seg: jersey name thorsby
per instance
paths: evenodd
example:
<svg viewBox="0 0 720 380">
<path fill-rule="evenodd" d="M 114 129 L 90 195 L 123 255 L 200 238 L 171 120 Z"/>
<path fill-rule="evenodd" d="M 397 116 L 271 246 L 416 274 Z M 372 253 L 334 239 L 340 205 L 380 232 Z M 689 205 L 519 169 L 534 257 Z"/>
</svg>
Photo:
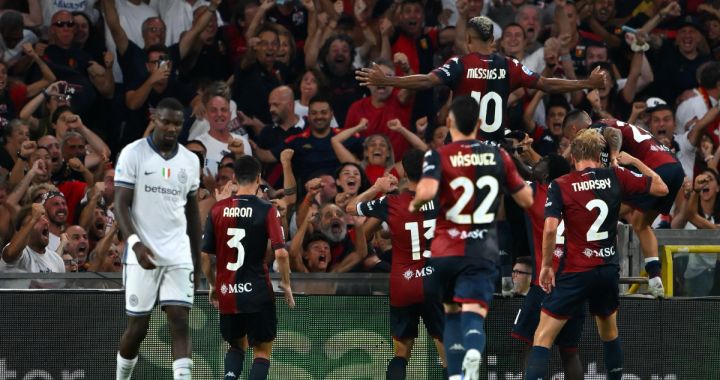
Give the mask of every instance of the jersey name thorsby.
<svg viewBox="0 0 720 380">
<path fill-rule="evenodd" d="M 481 68 L 468 68 L 466 79 L 484 79 L 491 80 L 500 79 L 504 79 L 506 75 L 506 69 L 499 69 L 495 68 L 491 69 Z"/>
<path fill-rule="evenodd" d="M 572 183 L 573 191 L 581 191 L 597 189 L 606 189 L 611 187 L 611 181 L 608 177 L 607 179 L 595 180 L 589 180 L 576 183 Z"/>
<path fill-rule="evenodd" d="M 248 218 L 252 217 L 252 207 L 225 207 L 223 210 L 223 217 L 241 217 Z"/>
<path fill-rule="evenodd" d="M 450 156 L 451 165 L 454 167 L 481 166 L 496 165 L 495 159 L 495 155 L 492 153 L 478 153 L 466 154 L 458 153 L 458 154 Z"/>
</svg>

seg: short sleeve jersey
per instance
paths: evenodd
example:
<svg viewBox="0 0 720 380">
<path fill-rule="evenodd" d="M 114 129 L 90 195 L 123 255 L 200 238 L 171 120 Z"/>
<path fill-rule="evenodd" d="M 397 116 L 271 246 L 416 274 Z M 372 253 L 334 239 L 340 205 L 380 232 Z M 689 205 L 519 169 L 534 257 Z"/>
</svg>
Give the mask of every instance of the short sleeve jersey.
<svg viewBox="0 0 720 380">
<path fill-rule="evenodd" d="M 620 130 L 622 134 L 622 143 L 621 150 L 626 152 L 642 161 L 649 167 L 653 169 L 665 164 L 678 162 L 674 154 L 666 147 L 657 140 L 648 132 L 634 125 L 614 119 L 603 119 L 591 125 L 590 128 L 596 129 L 601 133 L 607 128 L 614 128 Z M 607 166 L 609 159 L 609 155 L 607 149 L 602 153 L 603 164 Z"/>
<path fill-rule="evenodd" d="M 495 218 L 499 205 L 499 199 L 503 190 L 512 194 L 522 189 L 525 185 L 509 155 L 503 149 L 485 144 L 477 140 L 454 141 L 436 150 L 426 152 L 423 168 L 423 177 L 439 180 L 439 214 L 432 246 L 432 257 L 460 256 L 479 257 L 495 261 L 499 257 L 497 232 Z"/>
<path fill-rule="evenodd" d="M 284 248 L 284 237 L 279 212 L 270 203 L 249 194 L 226 199 L 215 204 L 212 208 L 206 222 L 203 240 L 203 251 L 217 256 L 217 272 L 215 285 L 218 293 L 220 313 L 225 314 L 248 313 L 260 311 L 264 307 L 274 303 L 274 293 L 269 277 L 268 268 L 264 261 L 269 239 L 272 250 Z"/>
<path fill-rule="evenodd" d="M 414 192 L 406 191 L 397 195 L 388 195 L 374 201 L 357 203 L 357 213 L 362 216 L 374 217 L 388 224 L 392 237 L 392 260 L 390 278 L 390 305 L 400 307 L 424 302 L 423 277 L 430 274 L 426 267 L 426 257 L 430 252 L 430 243 L 434 233 L 437 214 L 437 205 L 434 200 L 424 205 L 418 213 L 410 213 L 407 208 L 414 197 Z"/>
<path fill-rule="evenodd" d="M 534 265 L 532 279 L 533 284 L 538 285 L 538 275 L 542 267 L 542 257 L 543 259 L 542 245 L 544 236 L 543 232 L 544 228 L 545 218 L 544 214 L 549 184 L 533 182 L 531 186 L 533 190 L 533 205 L 527 211 L 531 226 L 531 237 L 533 245 L 534 255 Z M 557 271 L 560 260 L 564 253 L 564 222 L 561 221 L 556 234 L 556 243 L 552 261 L 553 265 L 553 270 Z"/>
<path fill-rule="evenodd" d="M 199 186 L 200 167 L 198 157 L 179 143 L 175 152 L 167 159 L 160 154 L 150 136 L 136 141 L 125 147 L 119 155 L 115 178 L 115 186 L 128 188 L 134 190 L 131 212 L 131 217 L 139 239 L 154 253 L 156 262 L 161 266 L 192 263 L 190 244 L 186 229 L 187 221 L 184 209 L 189 195 L 193 195 Z M 138 264 L 135 254 L 128 254 L 126 249 L 123 262 L 130 264 Z"/>
<path fill-rule="evenodd" d="M 560 272 L 584 272 L 603 265 L 620 265 L 616 249 L 617 224 L 621 202 L 630 195 L 648 193 L 651 182 L 651 178 L 620 167 L 587 169 L 573 172 L 558 178 L 550 184 L 545 209 L 545 218 L 552 217 L 565 220 L 565 253 L 560 268 Z"/>
<path fill-rule="evenodd" d="M 453 90 L 453 96 L 471 96 L 480 104 L 480 111 L 479 116 L 482 122 L 480 130 L 480 137 L 485 140 L 500 142 L 504 136 L 504 131 L 502 127 L 507 127 L 508 117 L 506 112 L 509 95 L 515 90 L 522 87 L 533 88 L 541 76 L 534 72 L 515 59 L 496 54 L 484 55 L 477 53 L 471 53 L 466 55 L 452 57 L 441 66 L 431 72 Z"/>
</svg>

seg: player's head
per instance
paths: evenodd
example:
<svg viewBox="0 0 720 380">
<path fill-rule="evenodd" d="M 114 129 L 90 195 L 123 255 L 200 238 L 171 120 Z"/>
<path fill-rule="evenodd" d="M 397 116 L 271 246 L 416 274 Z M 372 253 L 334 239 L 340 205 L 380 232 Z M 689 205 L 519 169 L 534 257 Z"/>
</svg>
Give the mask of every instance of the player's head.
<svg viewBox="0 0 720 380">
<path fill-rule="evenodd" d="M 589 115 L 585 111 L 578 109 L 571 111 L 567 113 L 563 122 L 563 135 L 569 139 L 572 140 L 579 131 L 586 128 L 592 124 L 592 120 Z"/>
<path fill-rule="evenodd" d="M 423 162 L 425 152 L 415 148 L 414 148 L 407 151 L 403 157 L 402 162 L 403 168 L 407 177 L 409 181 L 417 183 L 421 179 Z"/>
<path fill-rule="evenodd" d="M 306 237 L 303 243 L 303 258 L 307 264 L 306 267 L 311 272 L 326 272 L 331 260 L 330 242 L 324 234 L 319 232 L 315 232 Z"/>
<path fill-rule="evenodd" d="M 468 96 L 462 96 L 454 99 L 451 105 L 446 124 L 449 126 L 451 131 L 455 130 L 464 136 L 471 136 L 474 138 L 476 131 L 480 124 L 479 116 L 479 106 L 476 100 Z"/>
<path fill-rule="evenodd" d="M 604 137 L 595 129 L 585 129 L 577 133 L 570 146 L 571 157 L 577 162 L 582 161 L 587 161 L 600 162 L 600 156 L 606 144 Z"/>
<path fill-rule="evenodd" d="M 261 165 L 257 159 L 250 155 L 246 155 L 237 159 L 234 164 L 235 179 L 239 186 L 244 187 L 248 186 L 253 187 L 258 187 L 260 183 Z M 255 191 L 251 194 L 254 195 Z"/>
<path fill-rule="evenodd" d="M 490 18 L 483 16 L 476 16 L 467 21 L 466 42 L 470 46 L 477 42 L 487 45 L 493 43 L 494 39 L 494 26 L 492 21 Z"/>
<path fill-rule="evenodd" d="M 550 153 L 538 162 L 533 168 L 533 177 L 537 180 L 544 183 L 549 183 L 557 178 L 570 172 L 570 163 L 560 155 L 556 153 Z"/>
<path fill-rule="evenodd" d="M 170 150 L 174 149 L 177 143 L 179 134 L 182 128 L 184 121 L 184 107 L 176 98 L 164 98 L 158 104 L 152 117 L 154 125 L 152 139 L 155 145 L 162 150 Z"/>
</svg>

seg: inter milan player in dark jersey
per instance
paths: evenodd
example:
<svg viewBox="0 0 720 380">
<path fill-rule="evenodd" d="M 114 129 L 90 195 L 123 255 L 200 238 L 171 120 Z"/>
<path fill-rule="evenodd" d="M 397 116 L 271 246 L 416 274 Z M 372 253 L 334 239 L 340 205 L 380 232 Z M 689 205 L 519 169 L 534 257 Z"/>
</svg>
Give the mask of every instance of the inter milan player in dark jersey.
<svg viewBox="0 0 720 380">
<path fill-rule="evenodd" d="M 420 210 L 423 205 L 439 196 L 439 213 L 431 249 L 432 255 L 428 262 L 436 271 L 428 279 L 429 286 L 425 289 L 439 292 L 445 308 L 445 328 L 443 338 L 448 360 L 448 373 L 451 379 L 469 379 L 478 379 L 481 356 L 485 343 L 484 322 L 494 291 L 494 284 L 498 277 L 497 264 L 499 256 L 498 239 L 495 219 L 502 190 L 510 193 L 517 204 L 524 208 L 532 205 L 532 192 L 520 177 L 510 156 L 502 149 L 482 143 L 475 139 L 480 122 L 477 117 L 479 105 L 472 97 L 458 97 L 452 103 L 446 123 L 452 138 L 452 143 L 426 153 L 423 168 L 423 176 L 416 189 L 415 198 L 410 205 L 412 211 Z"/>
<path fill-rule="evenodd" d="M 550 347 L 569 317 L 588 302 L 590 311 L 594 316 L 604 348 L 604 359 L 609 380 L 620 380 L 622 376 L 622 352 L 617 329 L 616 317 L 619 304 L 619 260 L 616 250 L 616 235 L 621 203 L 630 196 L 641 194 L 660 196 L 668 194 L 668 188 L 659 176 L 639 160 L 622 151 L 617 157 L 619 164 L 632 165 L 644 174 L 637 174 L 621 167 L 601 168 L 600 156 L 605 144 L 603 136 L 594 129 L 580 131 L 571 143 L 570 152 L 576 170 L 555 180 L 550 184 L 545 210 L 546 218 L 543 233 L 543 261 L 539 280 L 542 288 L 549 293 L 543 304 L 540 322 L 534 337 L 534 345 L 527 363 L 525 378 L 530 380 L 543 379 L 547 374 Z M 557 277 L 551 263 L 556 244 L 557 229 L 561 219 L 565 221 L 565 250 Z"/>
<path fill-rule="evenodd" d="M 261 167 L 259 162 L 251 156 L 243 156 L 234 163 L 235 177 L 239 187 L 236 194 L 215 204 L 212 208 L 205 225 L 202 268 L 210 284 L 210 300 L 220 311 L 220 327 L 223 338 L 231 345 L 225 356 L 225 380 L 238 379 L 242 371 L 245 352 L 249 344 L 253 349 L 254 359 L 248 378 L 252 380 L 266 379 L 270 365 L 269 361 L 277 328 L 274 293 L 264 259 L 269 241 L 275 255 L 281 277 L 280 284 L 289 307 L 295 307 L 290 285 L 288 254 L 284 247 L 284 238 L 278 210 L 271 204 L 257 197 L 260 180 Z M 217 256 L 217 271 L 210 265 L 209 253 Z"/>
<path fill-rule="evenodd" d="M 482 139 L 500 143 L 503 138 L 508 119 L 505 114 L 510 93 L 521 87 L 538 89 L 548 93 L 569 92 L 603 87 L 605 73 L 598 70 L 593 71 L 587 80 L 570 80 L 542 77 L 521 64 L 518 60 L 495 53 L 492 21 L 484 16 L 472 17 L 468 22 L 465 37 L 469 54 L 450 58 L 445 64 L 429 73 L 398 77 L 386 76 L 379 66 L 375 64 L 370 68 L 364 68 L 356 72 L 356 78 L 365 86 L 388 86 L 413 90 L 421 90 L 447 84 L 453 91 L 453 96 L 472 96 L 480 105 L 478 114 L 481 121 L 480 135 Z"/>
<path fill-rule="evenodd" d="M 527 209 L 527 213 L 531 226 L 531 234 L 530 238 L 533 243 L 534 256 L 533 275 L 530 289 L 523 301 L 515 319 L 511 335 L 515 338 L 527 344 L 528 352 L 532 346 L 534 334 L 539 322 L 541 305 L 547 294 L 540 287 L 538 281 L 538 275 L 542 266 L 542 243 L 544 222 L 545 218 L 544 214 L 549 184 L 553 180 L 568 173 L 571 165 L 561 156 L 553 153 L 545 157 L 534 166 L 532 175 L 534 180 L 530 183 L 534 199 L 532 207 Z M 562 362 L 566 380 L 583 380 L 583 369 L 577 349 L 582 333 L 585 316 L 584 308 L 580 308 L 568 321 L 560 332 L 556 340 Z M 556 244 L 553 257 L 553 267 L 556 271 L 564 249 L 564 224 L 561 220 L 557 233 Z"/>
<path fill-rule="evenodd" d="M 654 297 L 664 296 L 664 288 L 660 277 L 661 267 L 658 257 L 658 243 L 651 226 L 653 222 L 659 214 L 669 214 L 676 197 L 683 183 L 685 175 L 681 165 L 673 153 L 646 131 L 634 125 L 613 119 L 604 119 L 592 124 L 589 116 L 583 111 L 577 112 L 573 111 L 567 115 L 563 125 L 563 134 L 571 140 L 578 131 L 589 127 L 597 130 L 605 137 L 607 144 L 602 156 L 601 162 L 606 165 L 617 166 L 616 157 L 621 150 L 639 159 L 659 175 L 669 188 L 669 193 L 662 197 L 655 197 L 644 194 L 629 198 L 625 207 L 621 211 L 621 216 L 627 214 L 634 231 L 638 236 L 645 260 L 645 268 L 649 277 L 648 290 Z M 637 210 L 631 214 L 632 208 Z"/>
<path fill-rule="evenodd" d="M 436 202 L 432 201 L 425 204 L 417 214 L 408 211 L 409 205 L 414 197 L 414 191 L 421 176 L 424 152 L 417 149 L 411 149 L 403 155 L 402 163 L 408 182 L 407 189 L 399 194 L 387 195 L 375 200 L 367 201 L 380 193 L 388 193 L 396 188 L 397 179 L 391 175 L 381 178 L 369 189 L 350 202 L 347 207 L 348 213 L 371 217 L 388 224 L 392 238 L 392 261 L 390 277 L 390 316 L 395 355 L 388 365 L 386 378 L 390 380 L 395 379 L 405 379 L 407 365 L 415 339 L 418 334 L 418 324 L 421 316 L 429 334 L 433 337 L 444 367 L 446 362 L 442 343 L 443 323 L 443 312 L 441 303 L 437 300 L 430 300 L 425 297 L 424 280 L 433 274 L 434 268 L 427 264 L 426 258 L 429 254 L 430 242 L 434 232 L 438 209 Z"/>
</svg>

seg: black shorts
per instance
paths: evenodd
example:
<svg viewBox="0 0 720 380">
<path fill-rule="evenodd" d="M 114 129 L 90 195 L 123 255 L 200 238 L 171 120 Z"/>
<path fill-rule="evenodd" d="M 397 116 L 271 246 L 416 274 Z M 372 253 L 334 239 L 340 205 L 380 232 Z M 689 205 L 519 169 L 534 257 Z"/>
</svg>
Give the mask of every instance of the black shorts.
<svg viewBox="0 0 720 380">
<path fill-rule="evenodd" d="M 511 336 L 532 346 L 536 329 L 539 323 L 542 304 L 547 295 L 538 285 L 532 285 L 521 306 L 516 317 L 512 330 Z M 585 307 L 577 308 L 576 312 L 567 322 L 556 338 L 555 342 L 561 350 L 569 351 L 577 349 L 579 341 L 581 337 L 585 318 Z"/>
<path fill-rule="evenodd" d="M 417 338 L 419 320 L 421 317 L 430 337 L 442 340 L 444 320 L 444 312 L 441 303 L 433 301 L 400 307 L 390 306 L 391 333 L 393 337 L 399 340 L 404 339 Z"/>
<path fill-rule="evenodd" d="M 487 259 L 462 256 L 428 258 L 428 264 L 436 269 L 433 275 L 427 278 L 425 283 L 429 285 L 425 289 L 429 294 L 428 299 L 441 301 L 447 303 L 453 302 L 462 303 L 477 303 L 488 309 L 492 299 L 498 275 L 498 269 L 496 263 Z"/>
<path fill-rule="evenodd" d="M 597 267 L 585 272 L 563 273 L 556 278 L 556 286 L 543 302 L 542 311 L 553 317 L 560 319 L 568 319 L 577 313 L 579 308 L 584 308 L 585 301 L 588 300 L 590 313 L 601 318 L 608 317 L 616 311 L 619 305 L 619 267 L 612 265 Z"/>
<path fill-rule="evenodd" d="M 672 207 L 675 201 L 676 196 L 683 184 L 685 176 L 681 163 L 670 163 L 659 166 L 654 170 L 661 178 L 668 188 L 669 192 L 665 197 L 657 197 L 647 194 L 629 196 L 625 201 L 634 208 L 644 211 L 656 210 L 663 214 L 669 214 Z"/>
<path fill-rule="evenodd" d="M 277 318 L 274 303 L 267 307 L 261 311 L 253 313 L 225 314 L 220 314 L 220 328 L 222 336 L 226 341 L 230 342 L 247 335 L 248 339 L 248 344 L 252 347 L 256 346 L 260 343 L 272 342 L 275 338 L 277 333 Z"/>
</svg>

